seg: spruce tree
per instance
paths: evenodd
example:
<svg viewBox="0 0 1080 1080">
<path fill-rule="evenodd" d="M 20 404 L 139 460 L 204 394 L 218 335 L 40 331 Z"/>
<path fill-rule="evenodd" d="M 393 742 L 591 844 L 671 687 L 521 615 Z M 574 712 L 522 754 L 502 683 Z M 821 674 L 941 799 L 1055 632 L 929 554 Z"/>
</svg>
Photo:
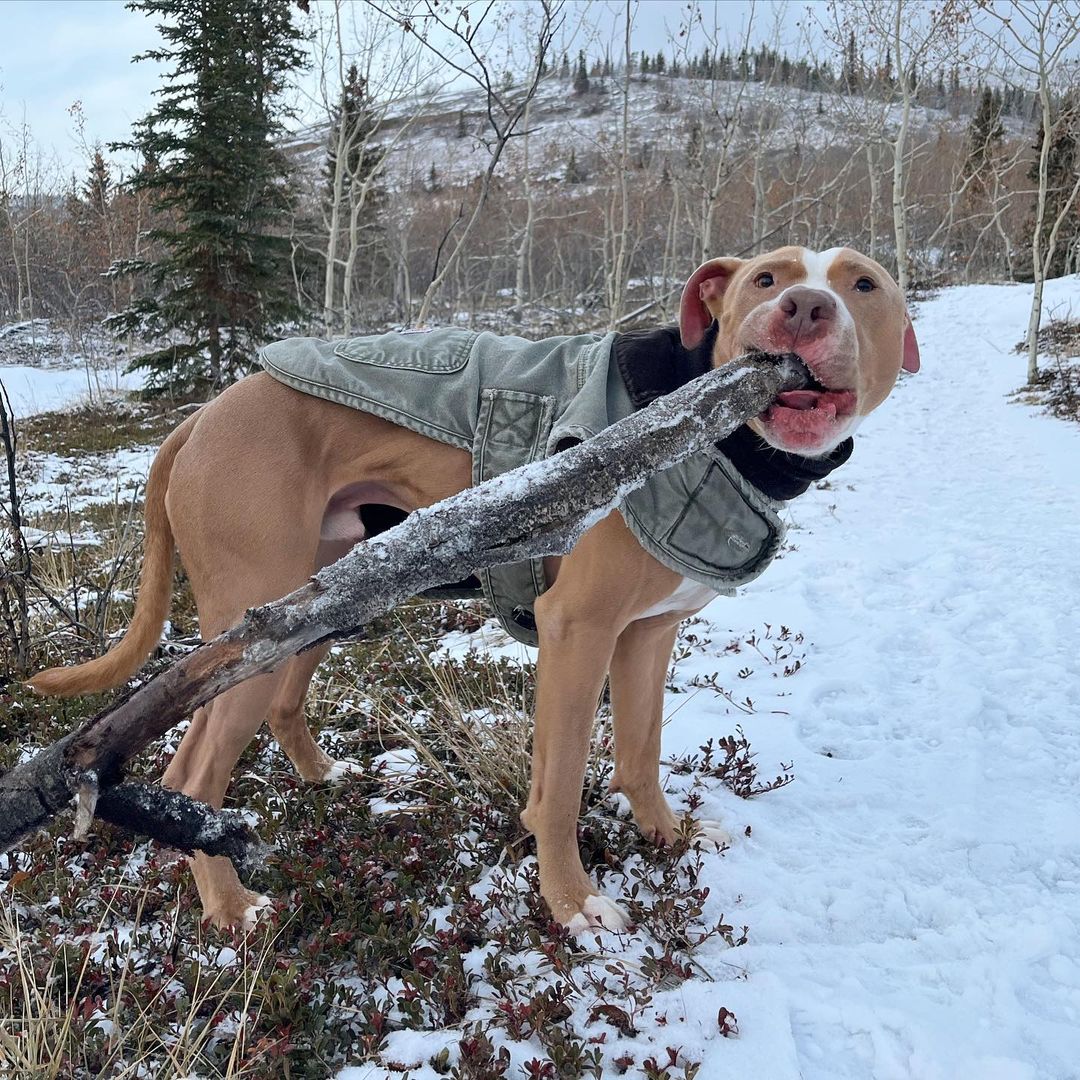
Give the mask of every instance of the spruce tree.
<svg viewBox="0 0 1080 1080">
<path fill-rule="evenodd" d="M 82 190 L 82 198 L 96 216 L 104 217 L 112 194 L 113 184 L 109 168 L 102 154 L 100 146 L 96 146 L 87 177 Z"/>
<path fill-rule="evenodd" d="M 108 322 L 120 334 L 134 333 L 159 345 L 130 365 L 148 371 L 147 389 L 154 393 L 213 389 L 251 368 L 256 347 L 296 313 L 288 269 L 289 245 L 280 228 L 290 204 L 287 161 L 274 142 L 280 131 L 279 98 L 287 75 L 304 61 L 289 0 L 136 0 L 128 6 L 158 20 L 164 46 L 135 59 L 151 59 L 168 66 L 154 109 L 135 124 L 131 140 L 113 148 L 133 150 L 153 165 L 132 177 L 131 189 L 150 193 L 155 211 L 154 257 L 115 267 L 117 273 L 137 273 L 142 287 L 131 307 Z"/>
<path fill-rule="evenodd" d="M 1047 166 L 1047 184 L 1046 203 L 1042 234 L 1042 251 L 1045 256 L 1053 226 L 1061 214 L 1072 192 L 1080 166 L 1080 147 L 1075 122 L 1069 123 L 1070 117 L 1080 116 L 1080 100 L 1074 95 L 1068 95 L 1057 103 L 1056 117 L 1052 125 Z M 1056 277 L 1067 273 L 1069 253 L 1080 237 L 1080 207 L 1073 205 L 1066 213 L 1059 229 L 1054 251 L 1046 277 Z M 1044 128 L 1040 122 L 1034 147 L 1036 155 L 1028 170 L 1028 179 L 1037 185 L 1039 178 L 1038 156 L 1044 139 Z"/>
<path fill-rule="evenodd" d="M 585 56 L 583 51 L 579 51 L 579 57 L 573 81 L 573 92 L 577 95 L 582 95 L 588 92 L 590 88 L 590 82 L 588 72 L 586 66 Z"/>
<path fill-rule="evenodd" d="M 842 76 L 842 81 L 845 92 L 851 95 L 855 94 L 859 89 L 861 66 L 858 55 L 855 32 L 851 29 L 845 53 Z"/>
<path fill-rule="evenodd" d="M 579 164 L 576 157 L 575 149 L 571 148 L 567 161 L 564 174 L 565 182 L 569 184 L 576 184 L 583 183 L 587 178 L 587 173 Z"/>
<path fill-rule="evenodd" d="M 964 175 L 977 178 L 973 182 L 983 186 L 985 173 L 1004 137 L 1004 128 L 1001 122 L 1001 112 L 1000 105 L 990 87 L 984 87 L 976 110 L 972 117 L 968 131 L 968 152 L 964 165 Z"/>
</svg>

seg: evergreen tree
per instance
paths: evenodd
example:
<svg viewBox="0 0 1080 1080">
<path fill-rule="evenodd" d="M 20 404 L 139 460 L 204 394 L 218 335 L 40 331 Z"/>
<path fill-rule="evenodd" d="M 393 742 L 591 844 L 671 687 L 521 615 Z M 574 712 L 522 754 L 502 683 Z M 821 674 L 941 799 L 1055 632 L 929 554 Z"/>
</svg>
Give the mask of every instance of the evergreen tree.
<svg viewBox="0 0 1080 1080">
<path fill-rule="evenodd" d="M 857 93 L 860 80 L 860 66 L 854 30 L 851 30 L 845 51 L 842 77 L 842 81 L 845 92 L 851 95 Z"/>
<path fill-rule="evenodd" d="M 82 189 L 82 200 L 97 217 L 104 217 L 112 194 L 112 179 L 109 169 L 99 146 L 95 148 L 87 178 Z"/>
<path fill-rule="evenodd" d="M 982 178 L 1001 143 L 1004 136 L 1004 128 L 1001 122 L 1000 104 L 990 87 L 983 87 L 978 106 L 972 117 L 968 131 L 968 151 L 964 166 L 964 176 L 975 176 L 973 183 L 983 184 Z"/>
<path fill-rule="evenodd" d="M 587 173 L 578 163 L 575 150 L 571 148 L 566 164 L 564 178 L 566 183 L 571 184 L 578 184 L 584 182 L 587 178 Z"/>
<path fill-rule="evenodd" d="M 570 77 L 570 68 L 568 54 L 564 51 L 559 71 L 559 77 L 563 80 L 568 80 Z"/>
<path fill-rule="evenodd" d="M 157 106 L 134 126 L 132 139 L 114 148 L 137 151 L 152 165 L 135 174 L 129 186 L 152 195 L 157 222 L 149 235 L 157 247 L 154 258 L 117 265 L 115 273 L 137 273 L 143 287 L 130 308 L 109 320 L 110 329 L 168 343 L 134 360 L 131 367 L 149 370 L 149 391 L 213 388 L 249 369 L 256 346 L 296 313 L 288 274 L 289 243 L 277 230 L 290 204 L 287 162 L 274 141 L 279 132 L 279 98 L 286 76 L 304 61 L 288 0 L 134 0 L 130 7 L 158 20 L 164 46 L 135 59 L 153 59 L 170 70 L 157 93 Z"/>
<path fill-rule="evenodd" d="M 590 88 L 590 83 L 586 65 L 585 55 L 583 51 L 579 51 L 579 55 L 574 77 L 573 82 L 573 90 L 576 95 L 582 95 L 588 92 Z"/>
<path fill-rule="evenodd" d="M 1065 97 L 1057 106 L 1056 117 L 1052 124 L 1047 165 L 1047 191 L 1042 237 L 1042 249 L 1044 258 L 1054 223 L 1061 214 L 1072 191 L 1080 165 L 1080 148 L 1076 120 L 1080 113 L 1080 101 L 1074 93 Z M 1054 253 L 1046 277 L 1060 276 L 1066 273 L 1069 253 L 1080 239 L 1080 207 L 1074 204 L 1068 212 L 1059 229 Z M 1039 178 L 1038 158 L 1044 139 L 1044 128 L 1040 122 L 1034 149 L 1037 153 L 1028 170 L 1028 179 L 1037 185 Z"/>
</svg>

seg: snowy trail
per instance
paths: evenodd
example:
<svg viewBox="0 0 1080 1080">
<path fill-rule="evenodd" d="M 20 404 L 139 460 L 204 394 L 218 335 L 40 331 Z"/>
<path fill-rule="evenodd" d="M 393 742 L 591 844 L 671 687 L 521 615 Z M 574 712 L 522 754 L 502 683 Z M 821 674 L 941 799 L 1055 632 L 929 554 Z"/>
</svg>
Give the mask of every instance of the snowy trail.
<svg viewBox="0 0 1080 1080">
<path fill-rule="evenodd" d="M 740 1045 L 717 1039 L 707 1050 L 702 1076 L 722 1076 L 738 1064 L 763 1077 L 1060 1080 L 1080 1075 L 1080 674 L 1076 627 L 1080 598 L 1080 430 L 1005 399 L 1024 379 L 1024 361 L 1010 352 L 1025 321 L 1028 287 L 981 286 L 945 291 L 916 314 L 925 367 L 863 426 L 852 461 L 834 476 L 835 490 L 810 492 L 791 507 L 795 547 L 737 600 L 718 600 L 704 613 L 719 642 L 770 622 L 804 632 L 808 643 L 806 668 L 781 684 L 747 680 L 759 712 L 740 718 L 765 775 L 780 761 L 795 760 L 795 784 L 748 804 L 723 794 L 707 806 L 753 834 L 708 867 L 709 884 L 730 921 L 750 924 L 750 944 L 712 959 L 747 968 L 748 979 L 710 988 L 709 997 L 741 1017 Z M 665 750 L 686 751 L 731 729 L 731 706 L 713 694 L 670 695 Z M 1046 307 L 1070 300 L 1080 309 L 1080 279 L 1050 282 Z M 680 677 L 717 670 L 716 653 L 683 662 Z"/>
</svg>

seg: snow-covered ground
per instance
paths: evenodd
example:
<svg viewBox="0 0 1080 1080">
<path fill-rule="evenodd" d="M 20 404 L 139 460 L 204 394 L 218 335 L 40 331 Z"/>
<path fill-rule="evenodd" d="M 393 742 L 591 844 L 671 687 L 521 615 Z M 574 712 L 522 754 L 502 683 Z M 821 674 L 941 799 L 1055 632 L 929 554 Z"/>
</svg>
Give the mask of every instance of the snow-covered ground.
<svg viewBox="0 0 1080 1080">
<path fill-rule="evenodd" d="M 96 369 L 84 367 L 61 369 L 19 365 L 0 365 L 0 380 L 8 392 L 16 418 L 58 409 L 85 402 L 98 401 L 119 391 L 137 389 L 142 383 L 141 376 L 125 374 L 117 368 Z"/>
<path fill-rule="evenodd" d="M 718 798 L 732 823 L 753 830 L 726 858 L 711 863 L 709 885 L 727 898 L 722 910 L 751 928 L 750 943 L 722 958 L 745 968 L 749 979 L 721 991 L 740 1019 L 741 1053 L 717 1038 L 702 1073 L 721 1077 L 736 1059 L 761 1077 L 1045 1080 L 1080 1073 L 1080 657 L 1075 614 L 1080 607 L 1080 430 L 1006 401 L 1024 377 L 1023 359 L 1011 353 L 1025 320 L 1031 290 L 1020 285 L 949 289 L 916 313 L 925 367 L 863 426 L 852 461 L 834 476 L 834 490 L 812 492 L 791 506 L 795 550 L 734 601 L 717 601 L 705 613 L 718 629 L 782 624 L 803 631 L 809 644 L 806 669 L 782 684 L 791 694 L 741 721 L 762 762 L 795 761 L 796 784 L 749 804 Z M 664 737 L 668 752 L 687 750 L 728 727 L 723 700 L 703 694 L 675 713 Z M 1080 304 L 1080 279 L 1051 282 L 1046 305 Z"/>
<path fill-rule="evenodd" d="M 688 692 L 669 695 L 665 751 L 684 754 L 741 723 L 768 778 L 780 762 L 794 762 L 795 783 L 748 803 L 722 790 L 708 796 L 701 814 L 725 818 L 738 840 L 726 857 L 707 856 L 704 882 L 731 923 L 750 925 L 749 944 L 733 950 L 709 943 L 694 956 L 716 981 L 681 986 L 683 1025 L 653 1033 L 664 1045 L 682 1041 L 690 1058 L 704 1057 L 700 1077 L 750 1076 L 776 1080 L 1065 1080 L 1080 1076 L 1080 652 L 1076 614 L 1080 607 L 1080 429 L 1006 400 L 1024 380 L 1024 360 L 1011 352 L 1026 322 L 1031 288 L 1017 285 L 947 289 L 915 312 L 924 363 L 862 427 L 852 459 L 825 490 L 814 490 L 790 506 L 792 550 L 735 600 L 717 600 L 692 632 L 712 641 L 676 665 L 676 682 Z M 790 678 L 765 660 L 781 625 L 804 635 L 805 666 Z M 1080 309 L 1080 278 L 1048 283 L 1046 310 Z M 751 714 L 690 680 L 716 672 L 737 701 L 752 698 Z M 715 1019 L 719 1005 L 738 1014 L 740 1038 L 720 1038 Z M 745 640 L 754 632 L 764 656 Z"/>
<path fill-rule="evenodd" d="M 96 402 L 125 390 L 135 389 L 143 384 L 140 374 L 125 374 L 126 360 L 117 355 L 115 345 L 96 337 L 82 344 L 74 343 L 69 336 L 42 318 L 0 326 L 0 378 L 17 418 L 92 401 Z"/>
</svg>

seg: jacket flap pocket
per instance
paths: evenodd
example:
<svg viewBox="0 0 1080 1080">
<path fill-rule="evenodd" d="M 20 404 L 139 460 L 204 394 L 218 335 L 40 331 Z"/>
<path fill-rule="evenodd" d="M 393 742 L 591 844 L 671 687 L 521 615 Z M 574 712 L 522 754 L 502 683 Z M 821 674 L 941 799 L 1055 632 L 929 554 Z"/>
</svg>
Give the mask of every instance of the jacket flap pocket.
<svg viewBox="0 0 1080 1080">
<path fill-rule="evenodd" d="M 520 391 L 487 389 L 482 392 L 473 455 L 473 482 L 478 483 L 541 457 L 553 422 L 554 401 L 552 397 Z"/>
<path fill-rule="evenodd" d="M 443 328 L 427 332 L 398 332 L 347 339 L 335 344 L 334 353 L 338 357 L 358 364 L 433 374 L 458 372 L 465 367 L 478 333 L 454 328 Z"/>
</svg>

